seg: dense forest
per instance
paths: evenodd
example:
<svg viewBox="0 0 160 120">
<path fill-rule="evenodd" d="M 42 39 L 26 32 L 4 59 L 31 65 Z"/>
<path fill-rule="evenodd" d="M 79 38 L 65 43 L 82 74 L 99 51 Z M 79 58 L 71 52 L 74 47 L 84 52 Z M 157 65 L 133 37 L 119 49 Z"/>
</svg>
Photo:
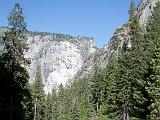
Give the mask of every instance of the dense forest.
<svg viewBox="0 0 160 120">
<path fill-rule="evenodd" d="M 129 9 L 129 19 L 126 26 L 129 28 L 129 41 L 125 41 L 122 47 L 116 46 L 117 52 L 112 55 L 105 69 L 99 69 L 95 64 L 93 73 L 83 78 L 72 80 L 68 85 L 64 86 L 61 84 L 57 87 L 53 87 L 52 93 L 45 94 L 43 82 L 40 70 L 40 66 L 37 65 L 36 76 L 33 84 L 29 84 L 29 75 L 26 66 L 30 65 L 30 60 L 24 57 L 24 52 L 28 50 L 25 34 L 27 31 L 27 24 L 21 7 L 19 3 L 16 3 L 8 18 L 8 28 L 9 28 L 1 39 L 3 40 L 5 47 L 4 51 L 0 53 L 0 78 L 1 82 L 0 87 L 0 120 L 160 120 L 160 3 L 158 2 L 145 28 L 141 28 L 138 21 L 138 17 L 136 13 L 136 7 L 133 0 L 132 0 Z M 130 41 L 131 46 L 127 45 Z"/>
</svg>

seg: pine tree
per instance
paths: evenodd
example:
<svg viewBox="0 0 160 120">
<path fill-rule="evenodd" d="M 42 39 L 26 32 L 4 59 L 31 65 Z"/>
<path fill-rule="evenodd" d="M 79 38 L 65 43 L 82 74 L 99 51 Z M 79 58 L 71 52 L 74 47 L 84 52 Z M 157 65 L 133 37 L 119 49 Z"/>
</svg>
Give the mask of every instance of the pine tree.
<svg viewBox="0 0 160 120">
<path fill-rule="evenodd" d="M 148 78 L 146 89 L 149 95 L 150 99 L 150 103 L 149 107 L 150 113 L 148 117 L 149 120 L 159 120 L 160 118 L 160 109 L 159 107 L 160 103 L 160 98 L 159 100 L 160 94 L 160 87 L 159 89 L 160 83 L 160 71 L 159 73 L 160 67 L 159 69 L 160 63 L 160 41 L 159 43 L 160 35 L 160 23 L 159 25 L 160 17 L 160 13 L 159 15 L 160 9 L 160 2 L 158 2 L 156 8 L 155 6 L 154 11 L 152 16 L 149 20 L 149 23 L 147 27 L 147 36 L 150 41 L 153 41 L 154 45 L 152 45 L 152 50 L 151 48 L 152 52 L 154 48 L 154 53 L 150 62 L 150 66 L 148 76 L 149 76 L 149 80 Z"/>
<path fill-rule="evenodd" d="M 65 115 L 65 89 L 63 85 L 64 84 L 60 84 L 58 88 L 58 97 L 59 111 L 59 115 L 58 120 L 65 119 L 67 119 Z"/>
<path fill-rule="evenodd" d="M 53 116 L 52 111 L 52 95 L 49 93 L 50 94 L 46 95 L 45 106 L 45 119 L 43 120 L 52 120 Z M 55 118 L 54 120 L 56 120 Z"/>
<path fill-rule="evenodd" d="M 98 111 L 100 107 L 101 103 L 102 91 L 102 80 L 101 82 L 102 78 L 101 80 L 102 74 L 101 76 L 100 72 L 96 72 L 98 73 L 94 73 L 96 74 L 94 75 L 90 84 L 91 88 L 91 101 L 93 102 L 95 110 Z"/>
<path fill-rule="evenodd" d="M 151 105 L 149 107 L 150 111 L 149 120 L 159 120 L 160 118 L 160 107 L 159 109 L 160 103 L 160 49 L 159 47 L 155 49 L 154 56 L 151 62 L 151 66 L 150 81 L 148 81 L 148 85 L 147 89 L 149 94 L 151 98 Z"/>
<path fill-rule="evenodd" d="M 34 83 L 32 85 L 32 92 L 34 107 L 34 120 L 43 120 L 45 117 L 44 113 L 45 107 L 45 95 L 43 87 L 44 89 L 44 87 L 42 79 L 40 66 L 38 65 L 37 67 L 35 79 Z"/>
<path fill-rule="evenodd" d="M 72 106 L 71 111 L 71 120 L 79 120 L 80 118 L 79 114 L 79 110 L 78 101 L 75 99 Z"/>
<path fill-rule="evenodd" d="M 70 88 L 69 87 L 65 87 L 65 94 L 64 99 L 65 97 L 64 102 L 63 106 L 64 104 L 63 108 L 64 106 L 63 110 L 64 108 L 63 112 L 64 111 L 63 113 L 67 118 L 72 119 L 71 115 L 71 111 L 74 105 L 74 102 L 72 102 L 74 99 L 72 93 L 74 92 L 70 91 Z"/>
<path fill-rule="evenodd" d="M 78 90 L 74 90 L 78 92 L 75 97 L 78 96 L 79 101 L 78 105 L 79 103 L 79 115 L 81 119 L 86 119 L 91 117 L 95 115 L 95 112 L 93 103 L 90 98 L 91 98 L 91 93 L 89 84 L 90 82 L 90 78 L 85 78 L 81 79 L 77 81 L 74 82 L 76 83 L 75 86 L 77 86 Z"/>
<path fill-rule="evenodd" d="M 132 46 L 131 49 L 131 54 L 132 58 L 131 60 L 133 63 L 132 67 L 133 81 L 133 93 L 134 111 L 134 116 L 141 119 L 146 119 L 148 112 L 147 105 L 148 107 L 149 97 L 145 89 L 147 79 L 146 75 L 148 74 L 149 63 L 151 55 L 151 54 L 149 51 L 148 42 L 144 37 L 144 33 L 141 28 L 140 29 L 139 23 L 136 17 L 131 21 L 131 24 L 129 25 L 130 29 L 130 33 L 129 33 L 131 41 Z"/>
<path fill-rule="evenodd" d="M 132 20 L 133 20 L 133 19 L 136 15 L 136 7 L 134 1 L 135 0 L 131 0 L 129 11 L 129 21 Z"/>
<path fill-rule="evenodd" d="M 106 68 L 104 70 L 103 76 L 105 80 L 103 88 L 102 101 L 102 103 L 103 101 L 102 106 L 100 110 L 100 116 L 108 116 L 112 114 L 115 108 L 115 103 L 117 99 L 116 96 L 117 92 L 116 87 L 117 89 L 116 81 L 118 77 L 118 65 L 117 56 L 113 55 L 109 61 Z"/>
<path fill-rule="evenodd" d="M 9 24 L 11 28 L 7 32 L 6 30 L 5 35 L 3 38 L 4 43 L 5 47 L 5 51 L 1 56 L 1 64 L 0 62 L 2 69 L 0 70 L 4 69 L 5 73 L 8 77 L 5 77 L 0 80 L 2 80 L 6 81 L 5 82 L 4 86 L 2 81 L 2 85 L 5 91 L 6 87 L 8 92 L 7 94 L 3 96 L 5 101 L 4 105 L 5 104 L 7 105 L 5 109 L 7 113 L 4 119 L 8 119 L 13 120 L 13 119 L 20 120 L 28 120 L 32 119 L 32 102 L 31 95 L 29 89 L 28 79 L 29 77 L 28 73 L 24 67 L 23 67 L 29 61 L 24 58 L 24 51 L 28 50 L 27 49 L 27 46 L 25 42 L 26 40 L 24 34 L 24 29 L 19 29 L 21 27 L 22 28 L 24 28 L 23 24 L 19 25 L 19 26 L 19 28 L 18 28 L 13 27 L 18 25 L 17 21 L 22 22 L 25 20 L 20 18 L 22 17 L 18 17 L 15 19 L 11 19 L 13 18 L 19 14 L 23 15 L 22 9 L 18 3 L 17 2 L 15 6 L 14 9 L 18 8 L 16 6 L 19 5 L 20 10 L 21 8 L 21 14 L 18 10 L 13 13 L 15 14 L 10 14 L 9 17 L 10 17 Z M 13 12 L 12 10 L 11 13 Z"/>
<path fill-rule="evenodd" d="M 97 55 L 98 54 L 95 54 L 94 59 L 94 74 L 91 79 L 90 84 L 91 97 L 90 98 L 94 106 L 95 111 L 96 111 L 97 113 L 100 108 L 101 104 L 102 90 L 103 80 L 101 72 L 98 68 L 96 63 Z"/>
<path fill-rule="evenodd" d="M 51 115 L 53 120 L 58 120 L 59 114 L 59 109 L 58 98 L 57 94 L 56 89 L 53 89 L 52 92 L 52 100 L 51 98 L 52 104 L 52 115 Z"/>
<path fill-rule="evenodd" d="M 27 26 L 25 21 L 24 20 L 25 18 L 23 14 L 23 11 L 19 3 L 16 3 L 14 8 L 11 12 L 9 17 L 8 18 L 9 24 L 13 29 L 18 30 L 26 30 L 26 28 Z"/>
<path fill-rule="evenodd" d="M 132 79 L 130 75 L 131 75 L 131 69 L 130 71 L 131 65 L 130 59 L 131 59 L 130 53 L 129 51 L 125 51 L 125 52 L 121 54 L 123 55 L 119 57 L 118 64 L 119 64 L 118 71 L 119 69 L 118 77 L 116 81 L 116 85 L 114 91 L 116 92 L 115 103 L 116 106 L 113 106 L 115 111 L 115 114 L 114 112 L 113 116 L 115 119 L 124 120 L 129 120 L 130 118 L 130 113 L 132 106 Z"/>
<path fill-rule="evenodd" d="M 146 119 L 147 113 L 147 108 L 146 104 L 147 104 L 148 97 L 146 94 L 145 89 L 146 81 L 145 74 L 147 74 L 148 64 L 147 65 L 148 60 L 147 55 L 148 55 L 148 51 L 146 51 L 145 47 L 146 45 L 143 32 L 142 31 L 139 26 L 136 15 L 134 7 L 133 1 L 131 1 L 130 13 L 130 17 L 128 25 L 129 29 L 129 39 L 119 52 L 117 68 L 118 72 L 117 71 L 116 79 L 114 83 L 112 88 L 111 93 L 114 93 L 115 96 L 111 96 L 111 98 L 109 101 L 112 103 L 109 105 L 111 112 L 111 116 L 115 119 L 121 120 L 138 119 Z M 131 47 L 128 47 L 128 43 L 131 43 Z"/>
</svg>

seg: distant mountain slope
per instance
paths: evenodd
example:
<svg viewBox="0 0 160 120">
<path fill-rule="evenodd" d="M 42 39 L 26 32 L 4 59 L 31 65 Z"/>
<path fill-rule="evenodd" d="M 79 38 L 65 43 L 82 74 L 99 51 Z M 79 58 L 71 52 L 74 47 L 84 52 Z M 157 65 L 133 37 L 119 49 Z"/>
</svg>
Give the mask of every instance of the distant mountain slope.
<svg viewBox="0 0 160 120">
<path fill-rule="evenodd" d="M 52 88 L 57 84 L 61 83 L 65 85 L 67 81 L 71 80 L 76 73 L 80 70 L 85 60 L 92 54 L 96 51 L 96 44 L 93 38 L 83 37 L 75 37 L 68 35 L 52 33 L 38 32 L 27 32 L 26 35 L 27 39 L 27 43 L 29 48 L 28 52 L 25 53 L 25 57 L 30 58 L 31 62 L 30 66 L 28 68 L 29 73 L 30 77 L 30 83 L 32 83 L 33 82 L 35 78 L 35 74 L 37 66 L 38 65 L 40 65 L 42 78 L 45 86 L 44 88 L 46 93 L 51 92 Z M 1 28 L 0 31 L 2 37 L 5 30 L 6 32 L 6 28 Z M 0 43 L 1 43 L 0 47 L 3 48 L 3 43 L 1 39 Z"/>
<path fill-rule="evenodd" d="M 123 47 L 121 46 L 125 43 L 127 43 L 130 48 L 131 46 L 131 44 L 130 39 L 128 34 L 129 30 L 127 23 L 121 27 L 117 29 L 116 30 L 112 37 L 102 48 L 98 50 L 87 59 L 89 60 L 86 60 L 82 67 L 75 76 L 75 79 L 86 76 L 94 71 L 94 66 L 98 66 L 100 68 L 105 68 L 109 60 L 112 55 L 118 53 L 118 47 Z M 138 6 L 137 14 L 139 18 L 139 22 L 141 27 L 145 30 L 145 27 L 149 17 L 152 15 L 153 8 L 155 7 L 157 1 L 160 1 L 160 0 L 141 0 L 141 1 Z"/>
</svg>

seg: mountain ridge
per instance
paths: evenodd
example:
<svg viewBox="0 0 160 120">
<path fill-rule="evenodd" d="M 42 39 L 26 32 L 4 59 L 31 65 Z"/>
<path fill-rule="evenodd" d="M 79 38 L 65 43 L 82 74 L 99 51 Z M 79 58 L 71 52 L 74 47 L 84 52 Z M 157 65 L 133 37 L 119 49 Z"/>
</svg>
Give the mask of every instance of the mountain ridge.
<svg viewBox="0 0 160 120">
<path fill-rule="evenodd" d="M 113 34 L 113 35 L 109 41 L 101 48 L 96 51 L 95 54 L 89 57 L 88 61 L 86 61 L 83 65 L 81 70 L 75 75 L 75 79 L 77 79 L 85 77 L 89 75 L 90 74 L 94 73 L 94 67 L 96 66 L 101 69 L 105 68 L 106 67 L 108 62 L 110 58 L 113 54 L 117 54 L 118 52 L 118 48 L 121 47 L 122 47 L 125 42 L 128 44 L 128 47 L 131 47 L 131 42 L 129 38 L 129 28 L 127 26 L 128 22 L 124 24 L 123 23 L 122 27 L 117 28 Z M 148 21 L 148 19 L 152 14 L 153 9 L 156 5 L 156 2 L 160 1 L 160 0 L 141 0 L 138 6 L 137 7 L 137 14 L 141 28 L 145 30 L 146 25 Z M 100 57 L 94 57 L 98 55 Z"/>
<path fill-rule="evenodd" d="M 26 32 L 25 34 L 27 38 L 27 43 L 29 48 L 27 52 L 25 53 L 25 57 L 30 59 L 31 63 L 27 68 L 29 73 L 30 79 L 30 84 L 31 82 L 32 84 L 35 79 L 35 75 L 37 66 L 40 66 L 41 75 L 43 80 L 45 92 L 47 95 L 47 93 L 52 91 L 52 88 L 62 83 L 64 85 L 73 78 L 74 75 L 80 70 L 83 63 L 88 57 L 96 51 L 96 44 L 94 39 L 92 38 L 81 36 L 74 37 L 74 36 L 67 35 L 54 33 L 40 32 Z M 8 29 L 6 28 L 2 28 L 1 27 L 0 32 L 3 37 L 3 33 Z M 1 45 L 0 48 L 3 49 L 3 44 L 2 40 L 0 41 Z"/>
</svg>

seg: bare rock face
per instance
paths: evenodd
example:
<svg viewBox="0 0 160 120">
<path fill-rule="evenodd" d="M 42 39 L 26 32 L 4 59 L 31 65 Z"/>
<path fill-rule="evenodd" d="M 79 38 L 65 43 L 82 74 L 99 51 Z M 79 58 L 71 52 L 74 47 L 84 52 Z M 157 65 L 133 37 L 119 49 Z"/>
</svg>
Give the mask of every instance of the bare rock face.
<svg viewBox="0 0 160 120">
<path fill-rule="evenodd" d="M 141 26 L 141 27 L 145 28 L 147 21 L 148 23 L 148 19 L 152 14 L 153 10 L 156 5 L 156 2 L 159 1 L 160 1 L 160 0 L 141 0 L 141 1 L 138 6 L 138 10 L 139 22 Z"/>
<path fill-rule="evenodd" d="M 106 67 L 110 58 L 113 54 L 118 54 L 118 48 L 121 48 L 125 42 L 128 44 L 128 48 L 132 47 L 131 46 L 131 44 L 130 37 L 128 35 L 129 29 L 127 25 L 128 24 L 124 25 L 116 30 L 109 42 L 102 47 L 104 48 L 98 49 L 97 49 L 95 53 L 90 56 L 84 63 L 82 67 L 75 77 L 75 79 L 77 79 L 85 77 L 89 74 L 92 73 L 90 74 L 94 73 L 94 67 L 97 66 L 98 68 L 102 68 L 102 69 Z"/>
<path fill-rule="evenodd" d="M 51 92 L 53 88 L 54 87 L 60 84 L 66 85 L 74 76 L 81 68 L 85 60 L 92 54 L 96 51 L 96 46 L 95 42 L 93 38 L 83 37 L 75 37 L 67 35 L 62 34 L 37 32 L 26 32 L 25 34 L 27 38 L 27 43 L 29 48 L 27 52 L 25 53 L 25 57 L 30 59 L 31 63 L 27 68 L 29 73 L 30 78 L 29 80 L 31 84 L 32 84 L 35 79 L 35 75 L 36 73 L 37 67 L 40 67 L 40 70 L 42 78 L 44 85 L 44 89 L 46 94 Z M 4 32 L 10 29 L 6 28 L 0 28 L 0 52 L 4 52 L 4 46 L 2 38 L 3 35 L 4 37 Z"/>
<path fill-rule="evenodd" d="M 95 42 L 93 39 L 84 37 L 73 37 L 67 38 L 55 35 L 47 34 L 49 35 L 43 35 L 36 33 L 38 34 L 31 35 L 33 34 L 27 34 L 28 41 L 27 39 L 27 41 L 29 48 L 28 52 L 24 56 L 27 57 L 31 59 L 31 63 L 28 69 L 29 70 L 30 80 L 31 84 L 33 82 L 35 78 L 35 74 L 37 66 L 38 65 L 40 65 L 42 78 L 45 86 L 44 87 L 46 93 L 51 92 L 52 88 L 58 84 L 62 84 L 65 85 L 68 81 L 72 79 L 75 74 L 80 70 L 86 58 L 88 57 L 95 52 Z"/>
<path fill-rule="evenodd" d="M 113 35 L 113 36 L 109 41 L 108 43 L 103 46 L 104 47 L 98 50 L 88 58 L 88 60 L 84 62 L 83 66 L 77 74 L 76 77 L 77 79 L 79 76 L 82 77 L 89 75 L 87 74 L 93 73 L 94 69 L 94 66 L 97 66 L 102 69 L 106 67 L 111 56 L 114 54 L 114 55 L 118 53 L 118 49 L 116 48 L 122 47 L 125 42 L 130 48 L 132 45 L 132 44 L 130 40 L 129 31 L 129 27 L 128 29 L 127 24 L 124 24 L 123 26 L 117 29 Z M 137 14 L 139 18 L 139 22 L 141 27 L 142 27 L 144 30 L 148 21 L 148 18 L 151 16 L 154 9 L 152 9 L 156 6 L 156 2 L 160 0 L 141 0 L 138 6 Z"/>
<path fill-rule="evenodd" d="M 128 34 L 129 32 L 129 28 L 127 24 L 124 25 L 116 30 L 114 34 L 113 35 L 113 36 L 108 43 L 104 45 L 102 49 L 100 49 L 100 57 L 98 59 L 98 66 L 101 68 L 105 68 L 108 63 L 109 58 L 114 54 L 118 54 L 118 48 L 122 48 L 123 44 L 126 43 L 127 43 L 127 47 L 130 48 L 131 48 L 131 43 L 130 38 Z"/>
</svg>

